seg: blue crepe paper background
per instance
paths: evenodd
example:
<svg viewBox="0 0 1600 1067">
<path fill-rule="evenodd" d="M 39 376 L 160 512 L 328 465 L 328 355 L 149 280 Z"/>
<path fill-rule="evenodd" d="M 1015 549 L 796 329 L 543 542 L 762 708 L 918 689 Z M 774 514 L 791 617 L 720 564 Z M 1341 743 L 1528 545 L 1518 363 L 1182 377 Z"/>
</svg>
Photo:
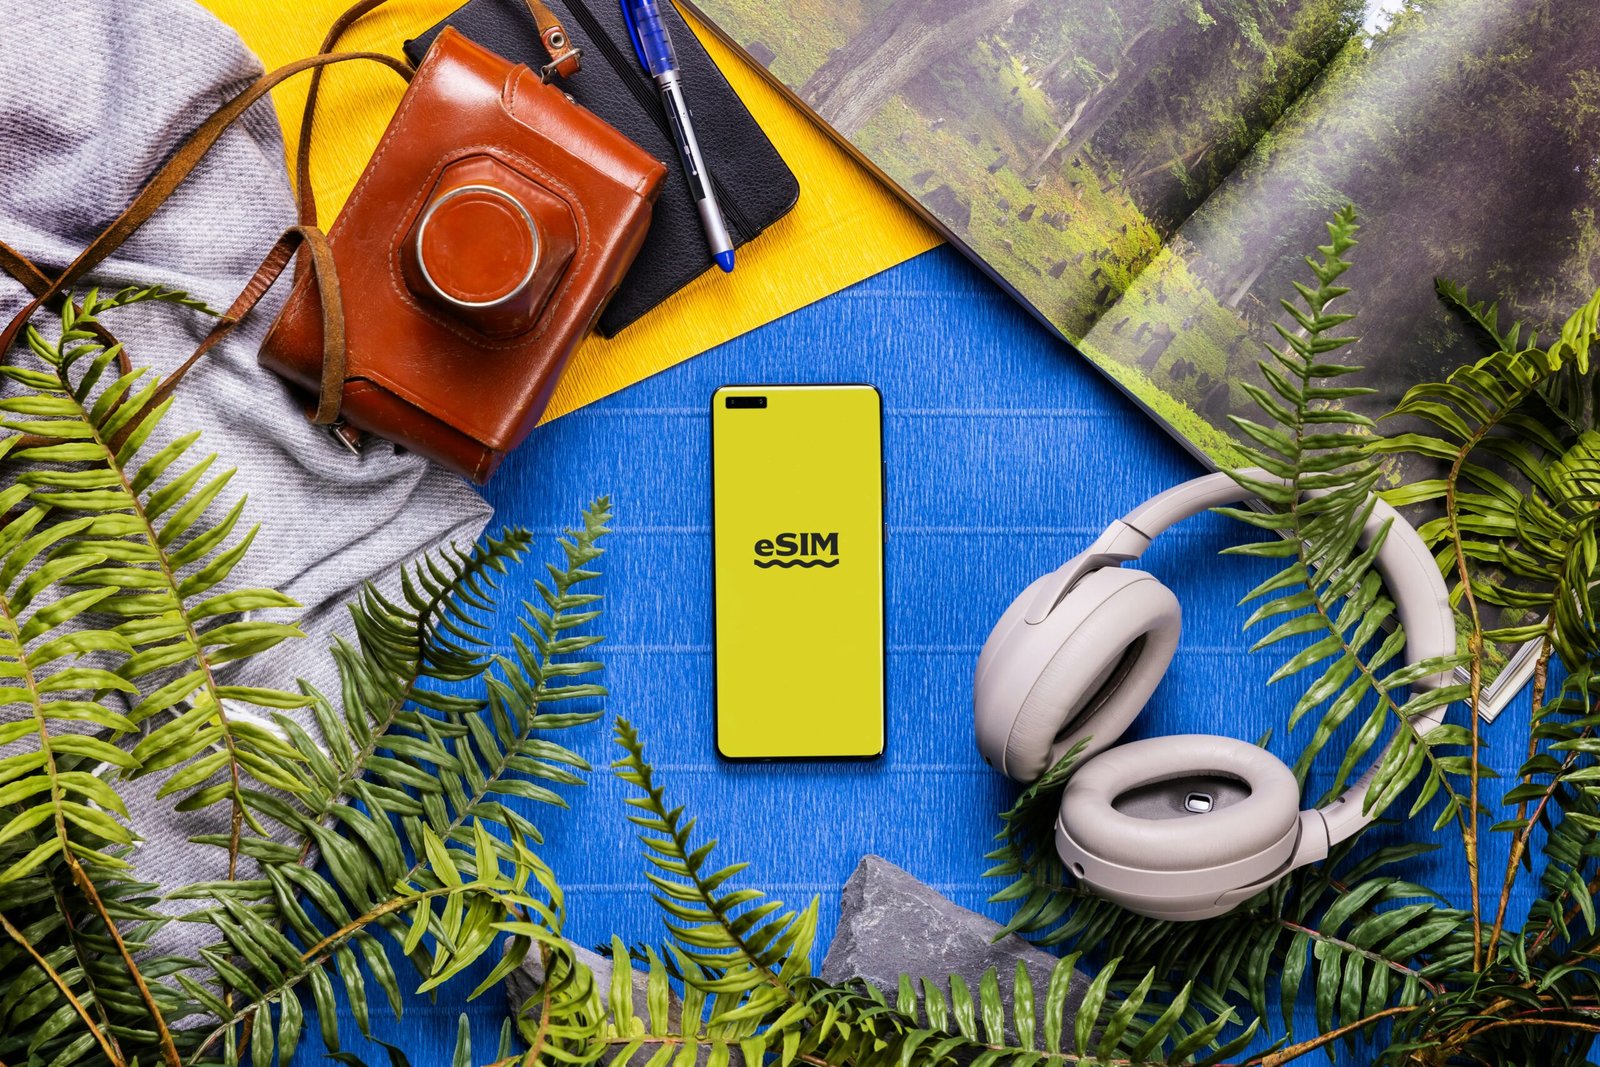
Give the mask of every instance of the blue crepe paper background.
<svg viewBox="0 0 1600 1067">
<path fill-rule="evenodd" d="M 560 558 L 552 540 L 594 495 L 610 494 L 617 512 L 602 569 L 608 710 L 635 722 L 672 801 L 687 805 L 722 862 L 749 861 L 741 880 L 799 907 L 820 896 L 818 964 L 837 921 L 841 886 L 864 853 L 883 855 L 963 905 L 1002 919 L 1007 909 L 985 903 L 999 885 L 980 878 L 999 813 L 1016 789 L 984 766 L 974 749 L 970 724 L 970 673 L 989 627 L 1018 589 L 1074 554 L 1125 509 L 1203 469 L 1139 409 L 955 252 L 940 248 L 542 428 L 486 490 L 500 523 L 526 525 L 541 536 L 534 560 Z M 888 753 L 871 764 L 728 765 L 713 751 L 708 458 L 710 395 L 723 383 L 863 381 L 877 385 L 884 397 L 887 470 Z M 1272 572 L 1268 562 L 1217 555 L 1250 531 L 1207 514 L 1161 537 L 1143 563 L 1179 594 L 1186 626 L 1176 660 L 1136 733 L 1214 732 L 1255 740 L 1277 724 L 1270 748 L 1292 763 L 1300 743 L 1280 726 L 1297 693 L 1292 682 L 1263 689 L 1282 653 L 1248 654 L 1238 597 Z M 616 932 L 629 944 L 660 941 L 664 934 L 623 802 L 629 791 L 604 769 L 617 753 L 608 725 L 597 723 L 563 739 L 597 766 L 586 787 L 570 791 L 571 810 L 522 805 L 548 837 L 542 853 L 566 888 L 572 940 L 598 946 Z M 461 1011 L 470 1016 L 479 1064 L 491 1060 L 505 1007 L 499 990 L 464 1005 L 482 967 L 429 998 L 408 997 L 403 1023 L 375 1006 L 374 1031 L 406 1048 L 416 1066 L 449 1063 Z M 1445 831 L 1439 852 L 1406 868 L 1408 876 L 1440 888 L 1465 907 L 1467 879 L 1458 833 Z M 1513 706 L 1486 733 L 1489 763 L 1513 773 L 1527 729 L 1527 710 Z M 1483 863 L 1490 909 L 1505 860 L 1503 842 L 1491 840 Z M 346 1044 L 382 1061 L 341 1011 Z M 1320 794 L 1336 761 L 1330 748 L 1308 791 Z M 1315 1034 L 1306 985 L 1299 1010 L 1301 1037 Z M 532 596 L 530 567 L 507 584 L 507 593 Z M 320 1062 L 320 1042 L 309 1035 L 296 1062 Z M 1387 828 L 1366 839 L 1374 845 L 1406 836 Z M 1429 819 L 1418 819 L 1405 834 L 1429 836 Z M 1522 893 L 1510 913 L 1519 922 L 1530 897 Z M 818 678 L 817 700 L 828 700 L 826 676 Z M 1368 1062 L 1341 1052 L 1340 1064 Z"/>
</svg>

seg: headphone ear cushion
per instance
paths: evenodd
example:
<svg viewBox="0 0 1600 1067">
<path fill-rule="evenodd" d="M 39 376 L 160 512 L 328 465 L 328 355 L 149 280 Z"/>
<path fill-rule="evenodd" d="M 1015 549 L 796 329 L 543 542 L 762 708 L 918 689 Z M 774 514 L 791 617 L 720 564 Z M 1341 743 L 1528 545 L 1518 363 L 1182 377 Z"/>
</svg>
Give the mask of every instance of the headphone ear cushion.
<svg viewBox="0 0 1600 1067">
<path fill-rule="evenodd" d="M 1079 768 L 1069 780 L 1061 801 L 1060 826 L 1087 855 L 1118 867 L 1162 872 L 1205 871 L 1263 855 L 1294 831 L 1299 819 L 1300 788 L 1292 771 L 1271 753 L 1240 740 L 1210 735 L 1172 735 L 1131 742 L 1104 753 Z M 1241 877 L 1238 884 L 1248 884 L 1251 877 Z"/>
<path fill-rule="evenodd" d="M 1006 743 L 1005 771 L 1022 783 L 1036 780 L 1080 740 L 1089 739 L 1083 758 L 1111 746 L 1139 714 L 1164 674 L 1176 648 L 1181 627 L 1181 610 L 1175 595 L 1150 574 L 1136 570 L 1108 567 L 1085 576 L 1027 639 L 1047 641 L 1054 645 L 1022 702 Z"/>
</svg>

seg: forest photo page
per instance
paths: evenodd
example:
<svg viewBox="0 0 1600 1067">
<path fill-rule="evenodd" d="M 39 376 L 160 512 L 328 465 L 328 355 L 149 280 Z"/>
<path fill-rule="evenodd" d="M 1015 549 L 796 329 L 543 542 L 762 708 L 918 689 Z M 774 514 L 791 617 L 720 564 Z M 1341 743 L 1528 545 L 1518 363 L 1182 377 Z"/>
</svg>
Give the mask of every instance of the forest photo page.
<svg viewBox="0 0 1600 1067">
<path fill-rule="evenodd" d="M 1292 323 L 1279 304 L 1305 272 L 1304 253 L 1325 239 L 1324 223 L 1344 204 L 1355 204 L 1362 228 L 1348 283 L 1361 383 L 1379 390 L 1358 405 L 1373 417 L 1390 409 L 1409 385 L 1438 378 L 1486 353 L 1434 294 L 1438 276 L 1548 333 L 1600 286 L 1600 43 L 1593 0 L 788 0 L 693 0 L 699 11 L 945 227 L 954 240 L 1202 458 L 1215 465 L 1237 459 L 1231 415 L 1256 414 L 1242 383 L 1255 380 L 1275 323 Z M 1393 468 L 1395 484 L 1430 474 Z"/>
</svg>

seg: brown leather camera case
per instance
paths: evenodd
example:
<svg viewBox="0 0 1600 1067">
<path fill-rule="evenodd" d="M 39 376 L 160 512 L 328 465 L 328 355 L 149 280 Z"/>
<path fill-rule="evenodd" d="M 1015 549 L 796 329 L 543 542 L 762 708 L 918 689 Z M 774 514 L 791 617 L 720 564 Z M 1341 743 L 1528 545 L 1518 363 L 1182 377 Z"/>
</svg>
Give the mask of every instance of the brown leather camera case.
<svg viewBox="0 0 1600 1067">
<path fill-rule="evenodd" d="M 329 234 L 344 307 L 346 354 L 341 416 L 346 423 L 385 438 L 482 483 L 535 425 L 570 354 L 589 330 L 635 258 L 648 226 L 665 167 L 527 67 L 511 63 L 447 29 L 428 52 L 362 177 Z M 315 275 L 304 270 L 259 353 L 262 364 L 312 394 L 320 388 L 323 370 L 323 322 Z"/>
</svg>

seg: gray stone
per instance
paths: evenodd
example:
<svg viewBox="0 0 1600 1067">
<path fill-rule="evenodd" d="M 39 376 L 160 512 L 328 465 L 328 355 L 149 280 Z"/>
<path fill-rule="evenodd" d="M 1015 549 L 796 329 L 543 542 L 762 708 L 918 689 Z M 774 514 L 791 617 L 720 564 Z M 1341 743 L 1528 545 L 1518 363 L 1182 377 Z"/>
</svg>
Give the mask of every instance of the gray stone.
<svg viewBox="0 0 1600 1067">
<path fill-rule="evenodd" d="M 541 988 L 545 977 L 540 954 L 535 946 L 530 948 L 521 965 L 507 975 L 505 986 L 509 1008 L 514 1013 L 519 1012 L 523 1006 Z M 584 948 L 568 943 L 576 959 L 590 970 L 603 1002 L 609 1007 L 612 967 L 610 959 Z M 633 979 L 633 994 L 634 1014 L 647 1019 L 647 984 L 645 975 L 636 970 Z"/>
<path fill-rule="evenodd" d="M 748 55 L 763 67 L 770 67 L 773 61 L 777 58 L 776 53 L 770 45 L 759 39 L 748 42 L 745 48 Z"/>
<path fill-rule="evenodd" d="M 971 224 L 971 203 L 947 184 L 943 184 L 926 194 L 922 203 L 950 228 L 958 232 L 965 232 Z"/>
<path fill-rule="evenodd" d="M 1018 960 L 1026 966 L 1035 987 L 1035 1033 L 1041 1033 L 1044 996 L 1058 959 L 1014 935 L 994 942 L 999 925 L 985 917 L 957 905 L 900 868 L 873 854 L 863 858 L 844 887 L 840 922 L 822 967 L 821 978 L 836 985 L 857 978 L 868 980 L 893 1001 L 902 973 L 917 979 L 925 977 L 948 994 L 948 975 L 961 975 L 975 995 L 985 972 L 995 967 L 1010 1024 L 1013 980 Z M 1074 972 L 1063 1014 L 1064 1033 L 1069 1031 L 1089 981 L 1081 972 Z"/>
</svg>

